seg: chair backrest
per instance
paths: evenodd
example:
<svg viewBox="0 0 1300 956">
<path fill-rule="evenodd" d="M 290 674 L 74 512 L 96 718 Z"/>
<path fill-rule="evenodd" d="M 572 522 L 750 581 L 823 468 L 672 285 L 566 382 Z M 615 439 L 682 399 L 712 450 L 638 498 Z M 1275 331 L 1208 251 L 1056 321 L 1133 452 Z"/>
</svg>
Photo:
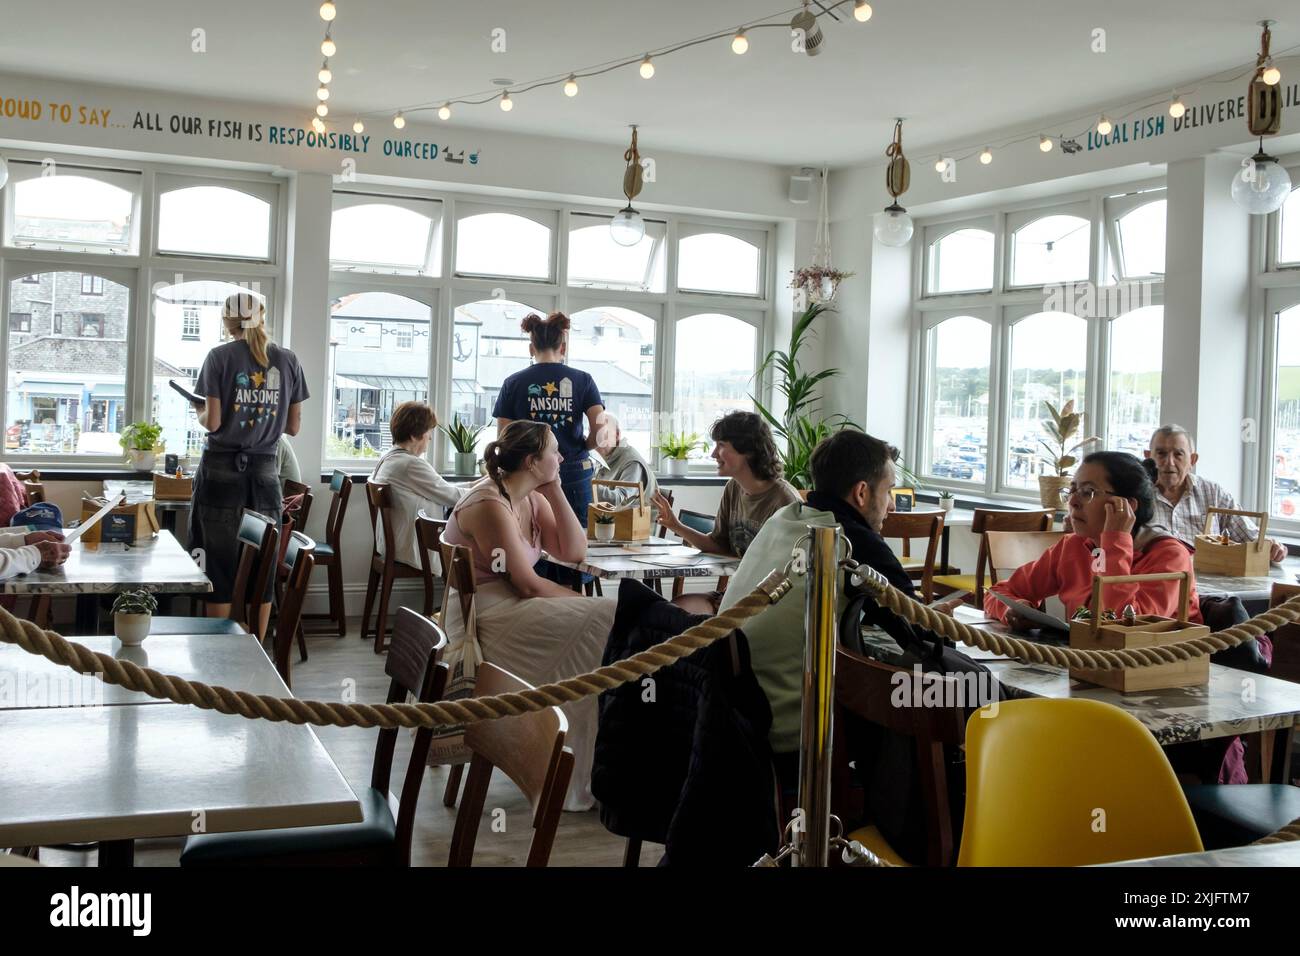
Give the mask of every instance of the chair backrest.
<svg viewBox="0 0 1300 956">
<path fill-rule="evenodd" d="M 835 701 L 838 709 L 914 740 L 926 818 L 928 866 L 947 866 L 953 863 L 954 839 L 944 745 L 959 745 L 964 741 L 968 695 L 960 684 L 962 677 L 931 674 L 919 682 L 912 671 L 866 659 L 841 647 L 837 649 Z M 837 719 L 833 776 L 837 807 L 846 807 L 850 755 L 844 745 L 841 719 Z M 957 688 L 943 687 L 941 701 L 952 701 L 954 706 L 926 706 L 920 702 L 933 699 L 935 688 L 925 686 L 929 681 L 958 682 Z"/>
<path fill-rule="evenodd" d="M 15 471 L 14 475 L 23 484 L 26 497 L 26 504 L 29 505 L 46 501 L 45 489 L 38 469 L 33 469 L 28 472 Z"/>
<path fill-rule="evenodd" d="M 1027 511 L 1009 510 L 974 509 L 971 530 L 980 537 L 976 565 L 976 606 L 982 606 L 983 596 L 989 571 L 988 545 L 986 531 L 1012 532 L 1050 531 L 1055 513 L 1048 509 Z"/>
<path fill-rule="evenodd" d="M 714 530 L 716 519 L 715 515 L 693 511 L 682 508 L 678 513 L 679 520 L 689 528 L 700 533 L 709 534 Z"/>
<path fill-rule="evenodd" d="M 437 623 L 409 608 L 399 608 L 385 665 L 385 673 L 392 678 L 387 698 L 388 703 L 404 703 L 409 693 L 422 703 L 435 702 L 443 696 L 448 676 L 448 666 L 440 661 L 447 645 L 446 634 Z M 433 735 L 433 729 L 424 728 L 416 731 L 396 815 L 396 832 L 395 847 L 400 865 L 409 865 L 414 818 Z M 398 728 L 380 730 L 372 772 L 371 786 L 385 794 L 389 792 L 392 765 Z"/>
<path fill-rule="evenodd" d="M 352 488 L 351 477 L 341 470 L 335 470 L 332 474 L 329 486 L 331 494 L 331 504 L 325 528 L 326 541 L 333 550 L 335 556 L 334 560 L 339 560 L 342 529 Z"/>
<path fill-rule="evenodd" d="M 395 550 L 392 544 L 394 540 L 392 520 L 392 498 L 389 486 L 368 480 L 366 484 L 367 501 L 369 506 L 372 530 L 374 538 L 373 554 L 377 557 L 382 557 L 386 566 L 391 566 L 395 561 Z M 381 527 L 383 539 L 386 544 L 384 555 L 380 555 L 378 548 Z"/>
<path fill-rule="evenodd" d="M 446 520 L 432 518 L 421 508 L 415 520 L 415 533 L 421 560 L 421 569 L 424 580 L 425 592 L 424 615 L 434 617 L 433 603 L 435 578 L 441 575 L 433 569 L 433 556 L 437 554 L 439 570 L 442 566 L 441 551 L 441 535 L 447 524 Z"/>
<path fill-rule="evenodd" d="M 265 600 L 267 586 L 277 566 L 279 529 L 272 519 L 250 509 L 244 509 L 237 535 L 239 560 L 232 590 L 230 617 L 261 639 L 266 636 L 256 631 L 260 620 L 260 610 Z"/>
<path fill-rule="evenodd" d="M 301 621 L 304 602 L 314 564 L 315 541 L 300 532 L 294 531 L 287 534 L 288 539 L 283 562 L 289 570 L 274 627 L 273 660 L 277 670 L 287 686 L 291 688 L 290 660 L 292 647 Z"/>
<path fill-rule="evenodd" d="M 474 576 L 473 557 L 468 547 L 441 541 L 440 548 L 444 593 L 438 620 L 446 627 L 448 619 L 447 614 L 452 594 L 455 594 L 460 606 L 461 618 L 467 631 L 474 626 L 476 584 Z"/>
<path fill-rule="evenodd" d="M 1268 676 L 1300 683 L 1300 622 L 1281 626 L 1272 632 L 1273 657 Z M 1274 607 L 1300 594 L 1300 585 L 1280 583 L 1272 584 L 1270 607 Z"/>
<path fill-rule="evenodd" d="M 922 577 L 923 600 L 928 603 L 933 600 L 933 578 L 935 561 L 943 529 L 945 515 L 943 511 L 891 512 L 886 514 L 880 535 L 886 539 L 896 538 L 902 540 L 902 557 L 911 557 L 910 540 L 917 537 L 927 541 Z"/>
<path fill-rule="evenodd" d="M 449 861 L 449 866 L 468 866 L 471 862 L 488 783 L 493 767 L 502 770 L 524 794 L 533 806 L 533 834 L 526 866 L 544 866 L 548 861 L 565 795 L 574 766 L 574 754 L 565 744 L 568 720 L 558 706 L 508 719 L 475 722 L 465 727 L 465 744 L 473 754 L 469 775 L 455 825 Z M 478 667 L 475 697 L 528 692 L 532 686 L 493 664 L 484 662 Z"/>
<path fill-rule="evenodd" d="M 1017 532 L 1013 531 L 989 531 L 984 533 L 988 544 L 988 560 L 992 583 L 996 583 L 1004 571 L 1012 571 L 1035 561 L 1064 537 L 1064 532 L 1042 531 Z"/>
<path fill-rule="evenodd" d="M 311 486 L 303 483 L 286 479 L 283 484 L 283 494 L 285 498 L 299 496 L 301 500 L 295 515 L 295 523 L 297 528 L 305 531 L 309 518 L 313 497 Z"/>
<path fill-rule="evenodd" d="M 1075 866 L 1202 851 L 1201 839 L 1177 777 L 1155 738 L 1134 716 L 1110 704 L 1077 698 L 1012 700 L 971 715 L 966 731 L 967 773 L 965 817 L 958 863 L 963 866 Z"/>
</svg>

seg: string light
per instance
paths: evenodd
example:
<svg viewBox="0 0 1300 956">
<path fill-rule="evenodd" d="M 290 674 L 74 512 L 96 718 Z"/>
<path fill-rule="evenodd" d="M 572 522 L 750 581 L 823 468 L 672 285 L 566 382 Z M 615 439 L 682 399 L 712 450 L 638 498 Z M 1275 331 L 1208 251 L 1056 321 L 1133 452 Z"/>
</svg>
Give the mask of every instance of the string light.
<svg viewBox="0 0 1300 956">
<path fill-rule="evenodd" d="M 336 43 L 327 35 L 322 42 L 320 49 L 322 54 L 327 57 L 331 57 L 335 55 L 337 51 Z"/>
<path fill-rule="evenodd" d="M 333 21 L 337 15 L 336 5 L 330 0 L 326 0 L 319 8 L 319 12 L 321 19 L 327 22 Z"/>
<path fill-rule="evenodd" d="M 439 118 L 444 121 L 451 119 L 452 112 L 449 104 L 445 104 L 439 108 L 438 113 Z"/>
<path fill-rule="evenodd" d="M 749 50 L 749 42 L 744 29 L 740 28 L 732 40 L 731 47 L 734 53 L 738 55 L 743 55 Z"/>
<path fill-rule="evenodd" d="M 1169 107 L 1169 113 L 1172 118 L 1178 119 L 1185 115 L 1186 111 L 1186 107 L 1181 97 L 1175 93 Z"/>
<path fill-rule="evenodd" d="M 947 169 L 947 160 L 944 158 L 940 158 L 935 163 L 935 172 L 942 173 Z"/>
<path fill-rule="evenodd" d="M 363 122 L 358 118 L 354 123 L 352 128 L 353 128 L 354 133 L 360 134 L 364 132 L 365 127 Z"/>
<path fill-rule="evenodd" d="M 326 86 L 320 86 L 316 93 L 318 100 L 323 101 L 329 100 L 330 92 Z"/>
<path fill-rule="evenodd" d="M 324 102 L 317 104 L 316 111 L 317 115 L 321 117 L 328 115 L 329 108 Z"/>
<path fill-rule="evenodd" d="M 393 117 L 393 126 L 397 129 L 402 129 L 406 124 L 405 118 L 400 111 Z"/>
<path fill-rule="evenodd" d="M 566 96 L 571 98 L 577 95 L 579 91 L 578 84 L 575 77 L 571 74 L 564 84 L 563 91 Z"/>
<path fill-rule="evenodd" d="M 500 103 L 500 109 L 504 112 L 510 112 L 513 108 L 514 104 L 507 90 L 502 95 Z"/>
<path fill-rule="evenodd" d="M 984 165 L 989 165 L 993 160 L 993 154 L 990 148 L 986 147 L 980 152 L 979 159 L 980 163 Z"/>
<path fill-rule="evenodd" d="M 1268 65 L 1262 73 L 1261 78 L 1266 85 L 1273 86 L 1277 85 L 1280 81 L 1281 77 L 1280 71 L 1270 60 Z"/>
<path fill-rule="evenodd" d="M 853 12 L 855 19 L 859 22 L 866 22 L 871 18 L 873 11 L 869 3 L 864 0 L 855 0 L 854 10 Z"/>
<path fill-rule="evenodd" d="M 313 130 L 318 133 L 323 133 L 325 130 L 325 125 L 320 117 L 312 117 L 311 123 Z"/>
<path fill-rule="evenodd" d="M 651 79 L 655 74 L 655 67 L 649 54 L 647 53 L 641 63 L 639 68 L 640 76 L 644 79 Z"/>
<path fill-rule="evenodd" d="M 1109 119 L 1103 114 L 1096 126 L 1096 130 L 1099 135 L 1104 137 L 1110 134 L 1113 129 L 1113 125 Z"/>
<path fill-rule="evenodd" d="M 1040 139 L 1039 148 L 1041 152 L 1046 153 L 1051 151 L 1053 147 L 1053 142 L 1051 138 L 1047 136 L 1042 136 Z"/>
<path fill-rule="evenodd" d="M 329 84 L 332 80 L 332 72 L 329 70 L 327 65 L 323 65 L 318 74 L 318 78 L 321 84 Z"/>
</svg>

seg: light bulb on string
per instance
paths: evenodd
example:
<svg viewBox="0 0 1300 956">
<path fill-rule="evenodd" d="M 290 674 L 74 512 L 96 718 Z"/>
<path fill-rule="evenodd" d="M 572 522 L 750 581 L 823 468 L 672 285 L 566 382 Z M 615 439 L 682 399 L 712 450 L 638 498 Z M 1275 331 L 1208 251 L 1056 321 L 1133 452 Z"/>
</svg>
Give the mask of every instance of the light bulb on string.
<svg viewBox="0 0 1300 956">
<path fill-rule="evenodd" d="M 649 54 L 647 54 L 641 63 L 639 69 L 640 76 L 644 79 L 651 79 L 655 74 L 655 67 Z"/>
<path fill-rule="evenodd" d="M 324 117 L 328 114 L 329 108 L 324 102 L 317 104 L 316 112 L 319 117 Z"/>
<path fill-rule="evenodd" d="M 744 29 L 740 28 L 732 40 L 731 47 L 733 52 L 738 55 L 743 55 L 749 50 L 749 42 Z"/>
<path fill-rule="evenodd" d="M 1266 85 L 1273 86 L 1277 85 L 1280 81 L 1281 77 L 1280 71 L 1270 60 L 1268 65 L 1261 74 L 1261 78 Z"/>
<path fill-rule="evenodd" d="M 873 11 L 869 3 L 864 0 L 855 0 L 853 15 L 858 22 L 866 22 L 871 18 Z"/>
<path fill-rule="evenodd" d="M 513 108 L 514 104 L 507 90 L 502 96 L 500 103 L 500 109 L 504 112 L 510 112 Z"/>
<path fill-rule="evenodd" d="M 989 165 L 993 160 L 993 154 L 990 148 L 985 147 L 979 155 L 979 160 L 982 165 Z"/>
<path fill-rule="evenodd" d="M 449 103 L 440 107 L 438 111 L 438 115 L 440 119 L 445 121 L 451 119 L 452 112 Z"/>
<path fill-rule="evenodd" d="M 323 133 L 325 130 L 325 126 L 320 117 L 313 117 L 311 123 L 313 130 L 318 133 Z"/>
<path fill-rule="evenodd" d="M 1178 119 L 1185 115 L 1186 111 L 1186 107 L 1182 99 L 1179 95 L 1175 94 L 1169 106 L 1169 113 L 1172 118 Z"/>
<path fill-rule="evenodd" d="M 572 98 L 578 94 L 579 88 L 575 76 L 571 74 L 565 82 L 563 87 L 563 91 L 566 96 Z"/>
<path fill-rule="evenodd" d="M 365 127 L 363 122 L 358 118 L 354 123 L 352 128 L 353 128 L 354 133 L 360 134 L 364 132 Z"/>
<path fill-rule="evenodd" d="M 1099 135 L 1104 137 L 1110 134 L 1113 129 L 1113 123 L 1103 114 L 1100 118 L 1097 124 L 1096 130 Z"/>
<path fill-rule="evenodd" d="M 318 88 L 316 93 L 318 100 L 323 101 L 321 102 L 328 100 L 330 93 L 329 88 L 322 86 Z"/>
<path fill-rule="evenodd" d="M 1050 152 L 1053 148 L 1053 142 L 1051 138 L 1047 136 L 1041 136 L 1039 146 L 1041 152 L 1045 153 Z"/>
<path fill-rule="evenodd" d="M 323 66 L 318 73 L 318 79 L 321 84 L 329 84 L 332 80 L 332 71 L 325 66 Z"/>
<path fill-rule="evenodd" d="M 329 22 L 333 21 L 337 15 L 337 10 L 335 4 L 330 0 L 326 0 L 319 8 L 319 14 L 322 20 Z"/>
<path fill-rule="evenodd" d="M 406 120 L 401 111 L 397 112 L 392 121 L 395 128 L 401 130 L 406 124 Z"/>
<path fill-rule="evenodd" d="M 320 49 L 321 53 L 326 57 L 331 57 L 335 55 L 337 51 L 336 43 L 327 35 L 322 42 Z"/>
<path fill-rule="evenodd" d="M 947 167 L 947 159 L 941 158 L 935 161 L 934 168 L 937 173 L 943 173 Z"/>
</svg>

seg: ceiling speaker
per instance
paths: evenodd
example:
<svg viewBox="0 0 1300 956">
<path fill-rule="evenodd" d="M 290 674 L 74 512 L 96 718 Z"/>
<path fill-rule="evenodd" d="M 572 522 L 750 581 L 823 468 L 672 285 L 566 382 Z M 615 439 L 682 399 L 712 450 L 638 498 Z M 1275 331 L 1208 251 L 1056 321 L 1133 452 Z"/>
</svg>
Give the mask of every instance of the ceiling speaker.
<svg viewBox="0 0 1300 956">
<path fill-rule="evenodd" d="M 812 191 L 812 185 L 814 170 L 810 167 L 805 167 L 797 174 L 791 175 L 789 187 L 789 201 L 798 204 L 804 204 L 810 202 Z"/>
</svg>

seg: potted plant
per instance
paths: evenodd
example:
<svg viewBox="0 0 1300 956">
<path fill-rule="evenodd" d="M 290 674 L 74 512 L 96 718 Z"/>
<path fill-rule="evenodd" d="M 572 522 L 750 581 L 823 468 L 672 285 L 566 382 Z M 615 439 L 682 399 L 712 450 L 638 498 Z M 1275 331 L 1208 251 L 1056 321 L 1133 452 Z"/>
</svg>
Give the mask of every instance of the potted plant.
<svg viewBox="0 0 1300 956">
<path fill-rule="evenodd" d="M 114 619 L 114 633 L 124 646 L 139 646 L 149 633 L 152 615 L 157 609 L 157 600 L 150 591 L 142 589 L 123 591 L 116 598 L 112 607 Z"/>
<path fill-rule="evenodd" d="M 821 265 L 812 265 L 794 271 L 791 287 L 805 291 L 808 302 L 814 304 L 830 303 L 833 299 L 840 283 L 846 279 L 852 277 L 855 273 Z"/>
<path fill-rule="evenodd" d="M 440 426 L 450 441 L 455 452 L 454 461 L 454 470 L 457 475 L 474 475 L 477 471 L 477 458 L 476 445 L 479 437 L 487 426 L 472 426 L 464 423 L 456 415 L 451 426 Z"/>
<path fill-rule="evenodd" d="M 1051 443 L 1040 439 L 1040 443 L 1049 453 L 1041 458 L 1053 472 L 1039 476 L 1040 502 L 1044 508 L 1058 509 L 1061 505 L 1061 493 L 1070 483 L 1070 469 L 1076 464 L 1077 458 L 1074 454 L 1077 450 L 1100 439 L 1093 435 L 1071 444 L 1071 441 L 1080 430 L 1084 420 L 1084 413 L 1074 411 L 1074 401 L 1070 400 L 1059 410 L 1048 401 L 1043 403 L 1051 417 L 1042 422 L 1043 427 L 1052 439 Z"/>
<path fill-rule="evenodd" d="M 127 462 L 140 471 L 152 471 L 156 463 L 156 457 L 165 451 L 165 444 L 161 441 L 162 427 L 155 422 L 136 422 L 126 426 L 119 439 L 120 446 L 127 452 Z"/>
<path fill-rule="evenodd" d="M 941 510 L 946 513 L 950 513 L 953 509 L 955 504 L 955 497 L 952 492 L 942 488 L 938 493 L 939 499 L 939 506 Z"/>
<path fill-rule="evenodd" d="M 698 433 L 677 433 L 669 432 L 661 437 L 656 447 L 664 458 L 664 473 L 669 476 L 681 477 L 687 474 L 687 459 L 690 453 L 704 444 Z"/>
<path fill-rule="evenodd" d="M 818 389 L 822 381 L 839 374 L 839 368 L 829 368 L 806 374 L 800 366 L 799 353 L 808 336 L 813 334 L 812 324 L 828 307 L 814 302 L 799 317 L 793 326 L 788 351 L 772 350 L 764 359 L 755 375 L 756 379 L 771 368 L 782 374 L 774 386 L 786 399 L 785 411 L 779 420 L 756 396 L 750 395 L 757 409 L 784 445 L 782 456 L 783 478 L 798 490 L 811 489 L 810 461 L 812 452 L 819 442 L 833 433 L 846 427 L 859 427 L 841 413 L 825 419 L 815 413 L 821 399 Z"/>
<path fill-rule="evenodd" d="M 615 532 L 615 516 L 612 511 L 602 510 L 595 510 L 595 536 L 598 541 L 608 542 L 613 540 Z"/>
</svg>

